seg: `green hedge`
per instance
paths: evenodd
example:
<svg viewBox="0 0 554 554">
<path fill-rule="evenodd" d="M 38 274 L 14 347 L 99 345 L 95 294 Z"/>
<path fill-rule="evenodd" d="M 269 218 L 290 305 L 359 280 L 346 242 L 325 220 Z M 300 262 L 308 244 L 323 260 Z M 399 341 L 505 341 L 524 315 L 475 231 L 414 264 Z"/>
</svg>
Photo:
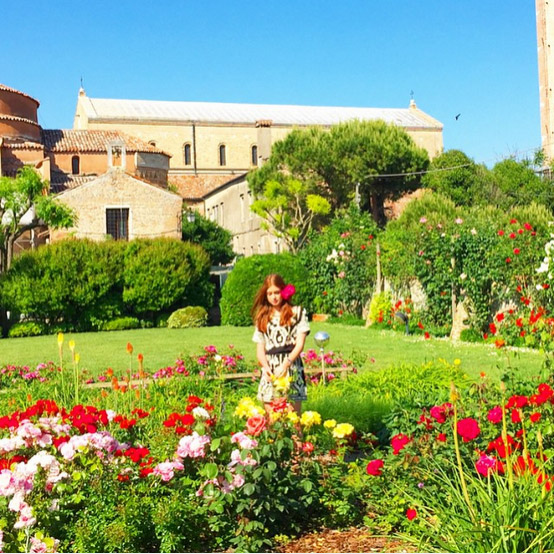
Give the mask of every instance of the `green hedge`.
<svg viewBox="0 0 554 554">
<path fill-rule="evenodd" d="M 238 260 L 222 288 L 222 296 L 220 304 L 222 324 L 226 325 L 247 326 L 252 325 L 251 310 L 255 295 L 267 275 L 274 273 L 281 274 L 286 283 L 292 283 L 296 288 L 296 293 L 293 299 L 294 303 L 306 306 L 311 305 L 312 297 L 312 292 L 309 287 L 308 272 L 299 259 L 290 253 L 274 254 L 256 255 Z"/>
<path fill-rule="evenodd" d="M 209 257 L 201 247 L 169 238 L 126 242 L 95 242 L 87 240 L 72 240 L 62 241 L 24 253 L 15 259 L 9 272 L 3 276 L 0 286 L 1 301 L 4 308 L 15 314 L 23 314 L 26 320 L 39 323 L 50 331 L 84 331 L 104 328 L 108 322 L 119 321 L 116 326 L 121 324 L 120 318 L 134 318 L 153 323 L 159 315 L 193 303 L 210 308 L 213 296 L 213 286 L 209 281 Z"/>
</svg>

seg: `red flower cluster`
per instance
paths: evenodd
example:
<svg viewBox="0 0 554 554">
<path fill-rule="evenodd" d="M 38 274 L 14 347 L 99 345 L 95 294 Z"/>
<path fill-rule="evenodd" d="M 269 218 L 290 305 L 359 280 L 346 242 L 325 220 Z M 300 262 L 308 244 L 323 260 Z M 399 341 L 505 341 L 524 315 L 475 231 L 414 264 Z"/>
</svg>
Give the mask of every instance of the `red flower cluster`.
<svg viewBox="0 0 554 554">
<path fill-rule="evenodd" d="M 197 396 L 191 394 L 188 398 L 187 405 L 185 408 L 185 413 L 172 412 L 162 424 L 167 428 L 174 428 L 176 433 L 187 435 L 191 434 L 193 430 L 192 428 L 196 422 L 196 420 L 192 412 L 195 408 L 200 407 L 212 415 L 209 419 L 205 420 L 206 425 L 211 426 L 215 424 L 216 420 L 212 413 L 215 407 L 207 403 Z"/>
</svg>

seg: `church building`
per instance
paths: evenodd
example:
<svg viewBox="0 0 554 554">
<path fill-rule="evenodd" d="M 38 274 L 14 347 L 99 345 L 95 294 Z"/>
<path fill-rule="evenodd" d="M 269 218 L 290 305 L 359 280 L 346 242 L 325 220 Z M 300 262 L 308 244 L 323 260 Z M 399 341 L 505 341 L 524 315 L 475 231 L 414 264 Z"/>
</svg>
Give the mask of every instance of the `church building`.
<svg viewBox="0 0 554 554">
<path fill-rule="evenodd" d="M 408 108 L 331 107 L 315 106 L 248 104 L 91 98 L 82 89 L 79 93 L 74 120 L 74 130 L 120 131 L 171 155 L 168 173 L 168 181 L 189 205 L 232 232 L 234 252 L 245 255 L 280 251 L 279 242 L 260 226 L 261 220 L 248 209 L 252 201 L 245 177 L 248 172 L 264 163 L 269 157 L 273 143 L 283 138 L 293 129 L 320 126 L 326 128 L 352 119 L 367 120 L 379 119 L 398 125 L 407 131 L 417 145 L 427 150 L 431 159 L 443 151 L 442 124 L 418 108 L 412 99 Z"/>
</svg>

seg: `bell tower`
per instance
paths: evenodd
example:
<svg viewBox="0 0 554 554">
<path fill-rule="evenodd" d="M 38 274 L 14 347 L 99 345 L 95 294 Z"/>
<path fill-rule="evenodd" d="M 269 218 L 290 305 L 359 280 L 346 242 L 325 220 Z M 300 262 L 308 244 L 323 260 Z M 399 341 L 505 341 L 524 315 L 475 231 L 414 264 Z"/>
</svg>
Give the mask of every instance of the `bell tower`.
<svg viewBox="0 0 554 554">
<path fill-rule="evenodd" d="M 536 11 L 538 58 L 539 92 L 540 104 L 541 142 L 548 166 L 554 159 L 554 100 L 553 96 L 554 82 L 554 57 L 551 49 L 554 38 L 554 4 L 548 0 L 536 0 Z"/>
</svg>

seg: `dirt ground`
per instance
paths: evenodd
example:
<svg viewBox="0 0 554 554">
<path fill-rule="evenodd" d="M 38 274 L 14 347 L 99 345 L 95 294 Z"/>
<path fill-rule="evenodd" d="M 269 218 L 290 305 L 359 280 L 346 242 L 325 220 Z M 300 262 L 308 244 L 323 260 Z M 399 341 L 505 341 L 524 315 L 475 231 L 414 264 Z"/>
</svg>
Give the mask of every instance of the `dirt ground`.
<svg viewBox="0 0 554 554">
<path fill-rule="evenodd" d="M 371 536 L 366 529 L 351 528 L 346 530 L 324 530 L 320 532 L 307 535 L 291 541 L 281 547 L 277 552 L 288 553 L 305 553 L 309 552 L 318 553 L 322 553 L 341 552 L 345 553 L 402 552 L 414 552 L 413 547 L 396 540 L 385 537 L 381 537 Z"/>
</svg>

